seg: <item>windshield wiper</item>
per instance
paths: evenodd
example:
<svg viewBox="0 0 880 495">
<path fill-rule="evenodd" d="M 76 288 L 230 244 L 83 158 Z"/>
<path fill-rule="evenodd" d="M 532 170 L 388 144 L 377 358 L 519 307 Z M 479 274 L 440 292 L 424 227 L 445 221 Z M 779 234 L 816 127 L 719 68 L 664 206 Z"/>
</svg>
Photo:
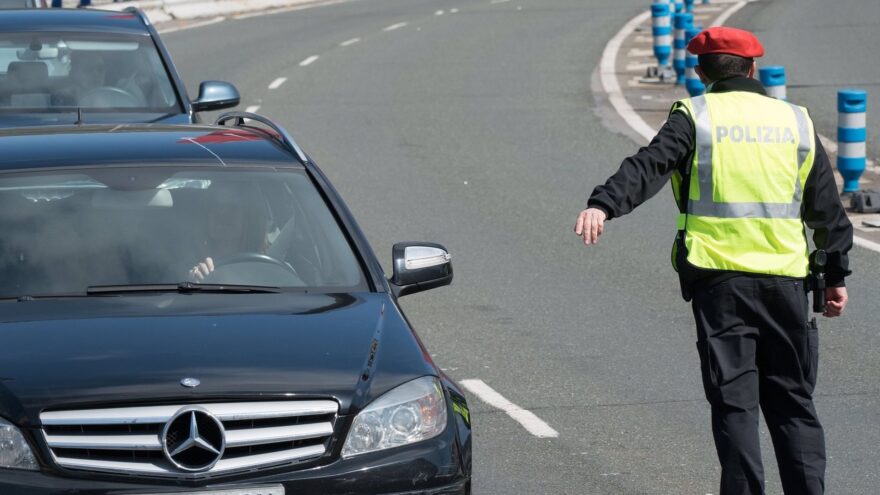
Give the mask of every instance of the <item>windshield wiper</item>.
<svg viewBox="0 0 880 495">
<path fill-rule="evenodd" d="M 273 286 L 243 285 L 217 284 L 203 284 L 188 282 L 180 282 L 176 284 L 158 284 L 89 286 L 86 291 L 87 295 L 106 295 L 130 293 L 168 292 L 191 293 L 280 293 L 282 288 Z"/>
</svg>

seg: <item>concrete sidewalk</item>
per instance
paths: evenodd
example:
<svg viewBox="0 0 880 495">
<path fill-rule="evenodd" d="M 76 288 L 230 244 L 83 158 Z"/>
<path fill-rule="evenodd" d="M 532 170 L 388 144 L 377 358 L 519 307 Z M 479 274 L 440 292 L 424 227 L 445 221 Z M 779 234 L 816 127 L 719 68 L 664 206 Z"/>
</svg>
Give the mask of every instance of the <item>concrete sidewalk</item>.
<svg viewBox="0 0 880 495">
<path fill-rule="evenodd" d="M 642 21 L 630 26 L 631 30 L 622 38 L 614 63 L 614 74 L 620 87 L 620 91 L 626 103 L 653 131 L 658 130 L 665 120 L 673 102 L 689 96 L 684 87 L 667 84 L 641 82 L 647 68 L 657 66 L 657 61 L 653 54 L 653 40 L 651 34 L 651 19 L 649 15 Z M 735 6 L 734 2 L 715 1 L 710 4 L 698 4 L 694 6 L 694 23 L 708 27 L 714 24 L 719 18 L 726 19 L 728 10 Z M 880 228 L 869 227 L 862 222 L 880 222 L 880 214 L 863 214 L 847 211 L 856 230 L 856 235 L 861 238 L 877 245 L 875 249 L 880 247 Z M 860 181 L 861 188 L 880 190 L 880 176 L 876 161 L 869 158 L 869 166 Z M 837 143 L 827 137 L 834 134 L 836 130 L 817 129 L 832 164 L 836 163 Z M 639 127 L 632 124 L 633 119 L 624 117 L 632 127 Z M 844 205 L 849 207 L 849 198 L 844 197 Z M 842 186 L 842 178 L 837 174 L 838 183 Z M 836 98 L 836 93 L 829 93 L 829 98 Z M 646 133 L 640 131 L 639 136 L 644 137 Z"/>
</svg>

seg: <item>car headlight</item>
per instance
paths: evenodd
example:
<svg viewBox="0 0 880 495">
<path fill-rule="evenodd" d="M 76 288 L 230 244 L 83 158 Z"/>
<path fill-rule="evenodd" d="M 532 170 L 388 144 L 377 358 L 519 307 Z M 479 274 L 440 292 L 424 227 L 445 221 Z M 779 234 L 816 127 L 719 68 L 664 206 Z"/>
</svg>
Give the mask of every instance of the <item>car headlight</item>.
<svg viewBox="0 0 880 495">
<path fill-rule="evenodd" d="M 342 450 L 342 456 L 346 457 L 406 445 L 435 437 L 443 432 L 447 423 L 447 410 L 443 391 L 437 378 L 427 376 L 409 382 L 397 387 L 386 393 L 369 405 L 356 416 Z"/>
<path fill-rule="evenodd" d="M 31 470 L 38 470 L 39 466 L 28 444 L 18 428 L 3 419 L 0 419 L 0 468 L 7 468 Z"/>
</svg>

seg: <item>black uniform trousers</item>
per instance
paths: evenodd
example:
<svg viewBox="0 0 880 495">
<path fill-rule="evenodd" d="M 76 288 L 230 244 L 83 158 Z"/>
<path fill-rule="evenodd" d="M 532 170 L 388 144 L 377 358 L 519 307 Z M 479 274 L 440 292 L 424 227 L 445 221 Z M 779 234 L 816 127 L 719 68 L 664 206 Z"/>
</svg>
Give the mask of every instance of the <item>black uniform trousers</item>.
<svg viewBox="0 0 880 495">
<path fill-rule="evenodd" d="M 711 406 L 712 428 L 718 457 L 722 468 L 720 495 L 764 494 L 764 476 L 759 443 L 759 405 L 773 442 L 784 491 L 786 495 L 811 495 L 824 493 L 825 451 L 824 434 L 812 401 L 818 362 L 818 331 L 809 319 L 809 306 L 803 280 L 780 277 L 737 275 L 718 282 L 693 287 L 693 308 L 698 334 L 697 344 L 705 393 Z"/>
</svg>

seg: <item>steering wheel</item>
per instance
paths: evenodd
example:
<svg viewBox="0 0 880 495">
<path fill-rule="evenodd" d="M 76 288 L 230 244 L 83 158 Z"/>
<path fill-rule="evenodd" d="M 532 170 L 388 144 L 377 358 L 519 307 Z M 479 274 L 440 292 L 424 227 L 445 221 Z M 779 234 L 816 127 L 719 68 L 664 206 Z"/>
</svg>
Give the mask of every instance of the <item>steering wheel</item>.
<svg viewBox="0 0 880 495">
<path fill-rule="evenodd" d="M 264 253 L 254 252 L 241 252 L 222 257 L 214 261 L 215 269 L 223 266 L 242 263 L 264 263 L 278 265 L 296 275 L 296 272 L 289 264 L 273 256 Z"/>
<path fill-rule="evenodd" d="M 85 107 L 96 107 L 100 108 L 113 107 L 140 107 L 144 104 L 134 95 L 124 89 L 113 86 L 101 86 L 88 91 L 79 98 L 78 105 Z"/>
<path fill-rule="evenodd" d="M 257 263 L 270 265 L 274 265 L 283 269 L 290 274 L 300 279 L 299 275 L 291 265 L 270 255 L 256 252 L 241 252 L 221 257 L 214 261 L 214 271 L 204 279 L 208 280 L 218 271 L 223 267 L 233 265 L 247 263 Z"/>
<path fill-rule="evenodd" d="M 141 68 L 140 66 L 135 66 L 135 67 L 131 74 L 125 77 L 120 79 L 115 83 L 120 86 L 112 86 L 115 87 L 120 87 L 120 89 L 124 89 L 127 86 L 136 84 L 135 79 L 140 74 Z"/>
</svg>

